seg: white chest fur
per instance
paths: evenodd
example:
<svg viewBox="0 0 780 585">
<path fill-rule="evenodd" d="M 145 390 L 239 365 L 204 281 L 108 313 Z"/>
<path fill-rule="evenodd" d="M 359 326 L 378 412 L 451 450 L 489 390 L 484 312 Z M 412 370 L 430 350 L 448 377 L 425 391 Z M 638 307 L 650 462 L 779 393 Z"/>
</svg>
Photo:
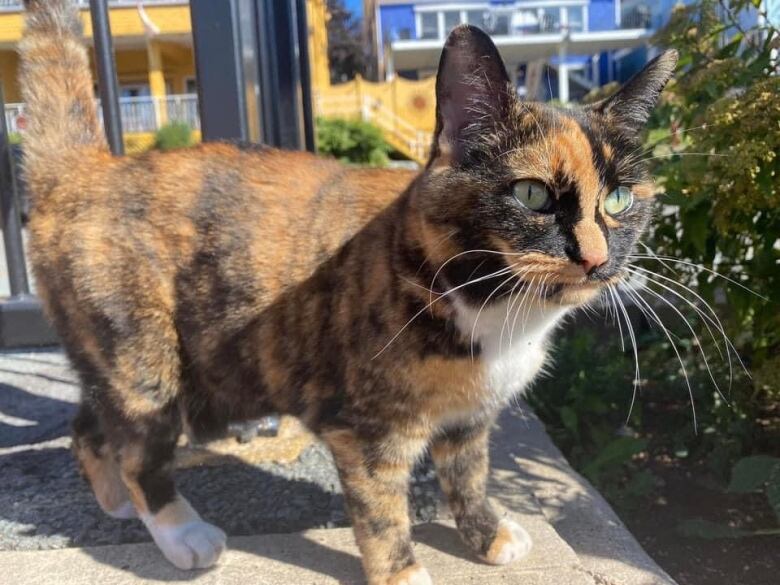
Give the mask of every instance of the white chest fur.
<svg viewBox="0 0 780 585">
<path fill-rule="evenodd" d="M 515 395 L 524 391 L 543 367 L 547 353 L 547 340 L 551 332 L 569 310 L 564 306 L 541 306 L 537 303 L 519 309 L 515 306 L 510 306 L 507 301 L 499 301 L 483 308 L 470 306 L 457 299 L 455 303 L 457 326 L 469 340 L 473 338 L 475 352 L 479 350 L 479 361 L 483 369 L 482 378 L 487 384 L 486 399 L 501 407 Z"/>
</svg>

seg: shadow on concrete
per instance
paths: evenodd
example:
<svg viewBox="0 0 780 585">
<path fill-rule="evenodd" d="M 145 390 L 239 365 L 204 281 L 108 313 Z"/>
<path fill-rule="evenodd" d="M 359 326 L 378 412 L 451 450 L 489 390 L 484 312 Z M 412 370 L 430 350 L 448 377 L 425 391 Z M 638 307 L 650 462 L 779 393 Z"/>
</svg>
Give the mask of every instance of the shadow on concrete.
<svg viewBox="0 0 780 585">
<path fill-rule="evenodd" d="M 4 448 L 43 442 L 67 435 L 69 431 L 69 421 L 75 415 L 76 407 L 73 403 L 49 397 L 36 395 L 16 386 L 0 382 L 0 414 L 4 415 L 0 420 L 0 448 Z"/>
<path fill-rule="evenodd" d="M 139 521 L 117 521 L 102 514 L 66 447 L 35 448 L 33 444 L 66 436 L 76 404 L 38 395 L 5 383 L 0 385 L 0 411 L 8 417 L 31 423 L 27 426 L 0 421 L 0 448 L 33 446 L 0 454 L 0 550 L 18 548 L 21 540 L 30 539 L 23 548 L 81 546 L 97 561 L 144 578 L 165 581 L 188 581 L 204 573 L 178 571 L 162 559 L 152 544 L 143 558 L 133 558 L 116 547 L 99 548 L 94 545 L 148 542 L 150 537 Z M 503 414 L 492 438 L 492 497 L 502 506 L 518 514 L 539 514 L 542 507 L 548 521 L 578 554 L 626 563 L 655 576 L 658 568 L 643 553 L 599 494 L 583 479 L 573 472 L 526 406 Z M 205 519 L 223 528 L 230 536 L 287 533 L 328 525 L 347 526 L 342 498 L 337 485 L 327 487 L 291 474 L 286 476 L 236 460 L 224 464 L 180 470 L 176 475 L 179 487 Z M 356 555 L 338 551 L 298 534 L 286 534 L 282 543 L 257 551 L 248 539 L 232 541 L 232 549 L 326 574 L 343 583 L 362 583 L 360 560 Z M 453 530 L 436 524 L 415 527 L 415 539 L 448 555 L 477 562 Z"/>
</svg>

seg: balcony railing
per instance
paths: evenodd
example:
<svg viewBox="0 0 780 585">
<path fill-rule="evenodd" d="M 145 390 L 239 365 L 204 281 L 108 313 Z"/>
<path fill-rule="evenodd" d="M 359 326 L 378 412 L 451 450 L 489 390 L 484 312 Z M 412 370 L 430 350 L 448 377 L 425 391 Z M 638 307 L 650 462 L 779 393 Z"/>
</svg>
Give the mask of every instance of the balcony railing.
<svg viewBox="0 0 780 585">
<path fill-rule="evenodd" d="M 624 29 L 647 29 L 652 28 L 652 12 L 648 5 L 640 4 L 623 10 L 621 17 L 620 27 Z"/>
<path fill-rule="evenodd" d="M 20 11 L 23 6 L 23 0 L 0 0 L 0 12 L 13 12 Z M 143 4 L 147 6 L 156 5 L 164 5 L 187 4 L 189 0 L 143 0 Z M 134 7 L 138 5 L 138 0 L 109 0 L 110 5 L 115 6 Z M 86 9 L 89 5 L 89 0 L 77 0 L 78 4 Z"/>
<path fill-rule="evenodd" d="M 192 94 L 183 94 L 179 95 L 170 95 L 163 98 L 145 97 L 120 98 L 120 106 L 123 129 L 124 133 L 139 133 L 154 132 L 167 123 L 181 122 L 187 124 L 194 130 L 200 130 L 200 124 L 197 95 Z M 6 104 L 5 113 L 7 127 L 9 132 L 23 134 L 25 128 L 24 103 Z"/>
<path fill-rule="evenodd" d="M 496 4 L 479 7 L 472 5 L 463 9 L 420 6 L 416 14 L 416 39 L 421 40 L 443 40 L 452 29 L 459 24 L 470 24 L 478 26 L 493 36 L 520 36 L 568 32 L 582 32 L 588 30 L 588 0 L 567 0 L 558 4 L 546 0 L 542 1 L 523 3 L 522 7 Z M 410 37 L 399 33 L 397 40 Z"/>
</svg>

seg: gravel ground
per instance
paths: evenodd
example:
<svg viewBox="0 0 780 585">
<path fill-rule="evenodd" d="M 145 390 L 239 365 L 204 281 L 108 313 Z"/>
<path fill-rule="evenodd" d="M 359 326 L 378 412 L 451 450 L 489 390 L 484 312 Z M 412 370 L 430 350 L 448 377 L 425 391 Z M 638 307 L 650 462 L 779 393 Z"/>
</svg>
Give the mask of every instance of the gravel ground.
<svg viewBox="0 0 780 585">
<path fill-rule="evenodd" d="M 118 521 L 105 516 L 95 502 L 90 490 L 79 474 L 69 449 L 68 424 L 76 409 L 78 387 L 61 351 L 19 353 L 13 352 L 0 353 L 0 550 L 59 548 L 149 541 L 149 536 L 139 521 Z M 181 490 L 206 519 L 220 526 L 230 535 L 241 535 L 296 531 L 308 528 L 339 527 L 347 524 L 339 482 L 330 454 L 322 444 L 314 444 L 304 451 L 298 461 L 289 465 L 265 464 L 261 465 L 231 464 L 194 468 L 178 471 L 177 480 Z M 414 521 L 428 521 L 438 516 L 439 496 L 430 461 L 424 461 L 415 472 L 410 492 Z"/>
</svg>

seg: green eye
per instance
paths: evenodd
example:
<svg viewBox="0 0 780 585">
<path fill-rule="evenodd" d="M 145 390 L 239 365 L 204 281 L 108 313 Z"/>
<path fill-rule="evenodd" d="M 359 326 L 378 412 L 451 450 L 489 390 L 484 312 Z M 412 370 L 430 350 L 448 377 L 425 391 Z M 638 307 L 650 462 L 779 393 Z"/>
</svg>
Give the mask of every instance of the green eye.
<svg viewBox="0 0 780 585">
<path fill-rule="evenodd" d="M 551 200 L 549 191 L 545 185 L 537 181 L 521 180 L 514 184 L 513 189 L 513 195 L 518 202 L 525 207 L 531 210 L 539 212 L 545 211 L 549 207 Z"/>
<path fill-rule="evenodd" d="M 614 216 L 623 212 L 630 208 L 633 202 L 633 195 L 630 188 L 625 186 L 620 186 L 609 194 L 604 201 L 604 208 L 607 213 Z"/>
</svg>

